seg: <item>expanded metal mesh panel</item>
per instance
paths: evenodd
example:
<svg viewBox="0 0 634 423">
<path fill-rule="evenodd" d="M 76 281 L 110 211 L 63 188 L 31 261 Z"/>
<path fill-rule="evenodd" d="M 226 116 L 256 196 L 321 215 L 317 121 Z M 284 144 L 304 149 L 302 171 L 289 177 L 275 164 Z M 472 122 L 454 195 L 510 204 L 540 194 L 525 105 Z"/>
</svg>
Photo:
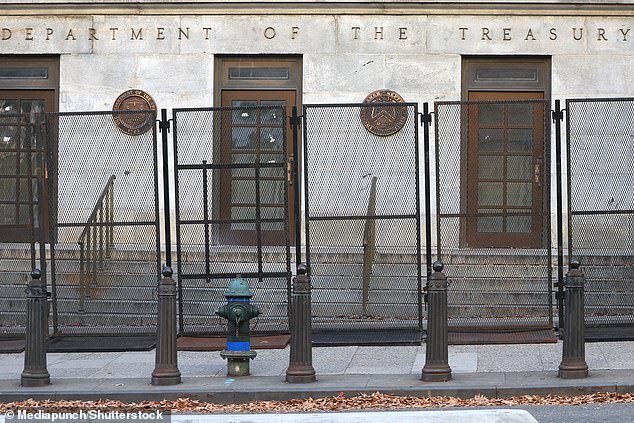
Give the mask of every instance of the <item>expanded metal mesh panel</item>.
<svg viewBox="0 0 634 423">
<path fill-rule="evenodd" d="M 552 262 L 550 248 L 550 177 L 549 104 L 544 101 L 488 101 L 484 102 L 435 102 L 437 256 L 445 265 L 444 271 L 450 282 L 448 293 L 449 328 L 500 328 L 550 327 L 552 323 Z"/>
<path fill-rule="evenodd" d="M 422 316 L 421 273 L 421 243 L 417 111 L 416 104 L 398 105 L 312 105 L 304 107 L 304 162 L 306 190 L 307 260 L 312 281 L 313 330 L 402 329 L 420 329 Z M 400 120 L 404 125 L 400 128 L 391 128 L 392 135 L 383 136 L 372 133 L 362 124 L 362 115 L 383 119 L 392 124 Z"/>
<path fill-rule="evenodd" d="M 287 122 L 284 107 L 249 107 L 199 109 L 180 109 L 174 111 L 174 139 L 176 190 L 177 244 L 180 314 L 179 318 L 180 332 L 186 334 L 226 334 L 226 321 L 214 314 L 226 301 L 225 294 L 230 279 L 240 276 L 247 280 L 254 295 L 252 300 L 263 313 L 251 326 L 251 331 L 263 333 L 288 332 L 288 300 L 290 293 L 290 249 L 287 165 Z"/>
<path fill-rule="evenodd" d="M 155 332 L 157 307 L 156 288 L 159 275 L 157 181 L 155 114 L 151 112 L 119 113 L 96 112 L 51 114 L 47 118 L 48 138 L 51 149 L 49 164 L 53 176 L 50 180 L 50 210 L 54 225 L 53 236 L 55 241 L 52 261 L 55 328 L 57 334 L 135 334 Z M 131 136 L 124 132 L 132 126 L 137 129 L 145 124 L 146 131 L 138 130 Z"/>
<path fill-rule="evenodd" d="M 569 234 L 570 256 L 579 258 L 586 278 L 585 293 L 585 320 L 588 325 L 634 324 L 634 191 L 631 187 L 634 183 L 634 99 L 567 100 L 567 123 L 569 203 Z"/>
<path fill-rule="evenodd" d="M 39 245 L 44 234 L 40 230 L 40 204 L 44 187 L 42 178 L 45 154 L 45 146 L 42 128 L 43 114 L 34 110 L 28 114 L 7 114 L 4 106 L 0 112 L 0 311 L 0 336 L 16 336 L 24 334 L 26 323 L 26 297 L 25 290 L 33 267 L 43 268 L 39 258 Z M 5 108 L 14 111 L 12 103 Z M 23 107 L 19 110 L 25 111 Z"/>
</svg>

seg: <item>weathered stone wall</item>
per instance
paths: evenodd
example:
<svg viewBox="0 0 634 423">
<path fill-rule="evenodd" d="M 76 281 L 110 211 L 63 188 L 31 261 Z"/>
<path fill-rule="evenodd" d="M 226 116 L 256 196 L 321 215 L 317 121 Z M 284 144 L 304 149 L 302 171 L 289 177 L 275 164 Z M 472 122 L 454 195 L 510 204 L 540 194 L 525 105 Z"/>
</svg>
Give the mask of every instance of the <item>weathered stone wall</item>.
<svg viewBox="0 0 634 423">
<path fill-rule="evenodd" d="M 134 87 L 150 93 L 160 108 L 212 106 L 214 96 L 214 54 L 293 54 L 303 56 L 303 103 L 361 102 L 369 92 L 379 88 L 395 90 L 410 102 L 461 99 L 461 57 L 472 55 L 535 55 L 552 57 L 552 98 L 557 99 L 576 97 L 634 97 L 634 44 L 634 17 L 630 14 L 603 16 L 597 11 L 580 16 L 569 15 L 513 15 L 497 12 L 460 15 L 456 12 L 419 15 L 412 11 L 400 16 L 382 14 L 375 10 L 364 14 L 309 14 L 291 13 L 284 15 L 196 15 L 167 13 L 163 15 L 123 14 L 73 15 L 70 7 L 67 15 L 4 16 L 0 22 L 0 54 L 60 55 L 59 111 L 109 110 L 119 94 Z M 588 167 L 588 185 L 592 191 L 591 177 L 605 168 Z M 555 176 L 553 147 L 552 181 Z M 609 201 L 598 195 L 596 202 Z M 632 175 L 631 168 L 623 173 Z"/>
</svg>

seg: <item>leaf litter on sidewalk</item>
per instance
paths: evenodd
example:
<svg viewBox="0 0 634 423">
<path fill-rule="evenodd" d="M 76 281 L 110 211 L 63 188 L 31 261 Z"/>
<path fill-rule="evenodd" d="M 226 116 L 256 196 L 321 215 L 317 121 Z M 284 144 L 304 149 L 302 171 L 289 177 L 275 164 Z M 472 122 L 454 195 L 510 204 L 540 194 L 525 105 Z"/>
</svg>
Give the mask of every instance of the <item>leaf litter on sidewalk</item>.
<svg viewBox="0 0 634 423">
<path fill-rule="evenodd" d="M 463 399 L 445 396 L 427 397 L 401 396 L 380 393 L 364 394 L 349 397 L 343 392 L 336 396 L 321 398 L 296 399 L 283 401 L 257 401 L 240 404 L 220 404 L 184 398 L 173 400 L 126 402 L 111 400 L 86 401 L 78 400 L 29 400 L 17 402 L 0 403 L 0 414 L 12 410 L 41 410 L 49 412 L 75 412 L 88 409 L 93 410 L 130 412 L 149 411 L 159 411 L 177 413 L 267 413 L 335 411 L 370 409 L 410 409 L 491 406 L 542 405 L 578 405 L 604 403 L 634 403 L 634 394 L 600 393 L 576 396 L 568 396 L 550 395 L 546 396 L 526 395 L 507 398 L 489 398 L 478 395 L 469 399 Z"/>
</svg>

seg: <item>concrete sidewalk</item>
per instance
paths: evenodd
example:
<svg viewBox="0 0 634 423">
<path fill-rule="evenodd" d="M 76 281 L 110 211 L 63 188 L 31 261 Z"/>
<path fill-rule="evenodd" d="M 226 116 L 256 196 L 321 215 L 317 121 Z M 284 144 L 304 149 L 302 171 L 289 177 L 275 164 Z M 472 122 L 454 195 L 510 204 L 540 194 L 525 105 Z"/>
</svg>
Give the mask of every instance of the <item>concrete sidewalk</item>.
<svg viewBox="0 0 634 423">
<path fill-rule="evenodd" d="M 284 382 L 284 376 L 289 360 L 289 348 L 277 350 L 260 350 L 251 365 L 251 376 L 242 378 L 226 378 L 226 363 L 217 352 L 179 352 L 179 368 L 183 376 L 183 384 L 166 387 L 150 386 L 150 376 L 154 366 L 154 351 L 109 353 L 51 353 L 47 356 L 52 385 L 39 388 L 21 388 L 19 382 L 24 363 L 24 354 L 0 354 L 0 401 L 11 401 L 29 398 L 76 398 L 89 399 L 104 398 L 130 400 L 188 397 L 221 402 L 243 402 L 259 399 L 283 399 L 328 396 L 344 392 L 348 395 L 378 391 L 403 395 L 452 395 L 469 398 L 477 394 L 494 397 L 528 394 L 573 394 L 595 392 L 634 392 L 634 342 L 586 343 L 586 360 L 590 369 L 590 378 L 564 381 L 556 376 L 561 357 L 562 343 L 552 344 L 449 346 L 449 361 L 454 377 L 451 382 L 427 383 L 419 380 L 425 360 L 425 346 L 397 347 L 318 347 L 313 349 L 313 363 L 319 381 L 309 384 L 289 384 Z"/>
</svg>

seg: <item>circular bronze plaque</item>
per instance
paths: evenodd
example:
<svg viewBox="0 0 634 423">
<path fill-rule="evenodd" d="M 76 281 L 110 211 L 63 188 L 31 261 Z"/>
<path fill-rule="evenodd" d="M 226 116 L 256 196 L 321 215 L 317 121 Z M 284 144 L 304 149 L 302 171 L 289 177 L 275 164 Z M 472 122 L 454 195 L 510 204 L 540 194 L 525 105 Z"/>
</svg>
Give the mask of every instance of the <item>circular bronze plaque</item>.
<svg viewBox="0 0 634 423">
<path fill-rule="evenodd" d="M 114 113 L 113 119 L 118 128 L 124 133 L 130 135 L 140 135 L 150 130 L 155 125 L 155 118 L 154 113 L 124 113 L 118 114 Z M 127 112 L 132 111 L 156 111 L 156 104 L 149 94 L 141 90 L 128 90 L 120 95 L 116 100 L 113 106 L 113 112 L 123 111 Z"/>
<path fill-rule="evenodd" d="M 361 120 L 365 128 L 370 132 L 379 136 L 387 136 L 392 135 L 400 131 L 406 123 L 408 115 L 406 106 L 397 106 L 378 105 L 374 106 L 362 106 L 360 114 Z M 382 103 L 403 103 L 404 99 L 397 93 L 393 91 L 380 89 L 370 93 L 364 100 L 363 104 Z"/>
</svg>

